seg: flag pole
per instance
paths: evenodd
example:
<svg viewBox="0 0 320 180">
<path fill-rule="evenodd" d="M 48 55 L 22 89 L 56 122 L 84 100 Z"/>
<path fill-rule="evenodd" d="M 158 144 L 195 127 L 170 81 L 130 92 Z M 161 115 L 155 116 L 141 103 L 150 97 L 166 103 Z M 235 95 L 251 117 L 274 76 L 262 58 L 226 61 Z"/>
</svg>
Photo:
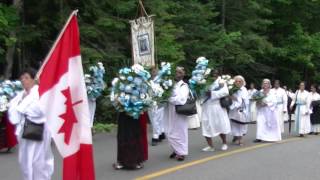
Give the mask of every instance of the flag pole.
<svg viewBox="0 0 320 180">
<path fill-rule="evenodd" d="M 37 73 L 36 78 L 36 80 L 38 80 L 40 75 L 41 74 L 44 67 L 49 59 L 49 58 L 52 54 L 54 49 L 56 48 L 57 44 L 61 38 L 64 32 L 71 20 L 74 15 L 77 15 L 78 11 L 78 9 L 77 9 L 73 11 L 70 15 L 62 30 L 60 32 L 54 43 L 46 57 L 40 68 Z"/>
</svg>

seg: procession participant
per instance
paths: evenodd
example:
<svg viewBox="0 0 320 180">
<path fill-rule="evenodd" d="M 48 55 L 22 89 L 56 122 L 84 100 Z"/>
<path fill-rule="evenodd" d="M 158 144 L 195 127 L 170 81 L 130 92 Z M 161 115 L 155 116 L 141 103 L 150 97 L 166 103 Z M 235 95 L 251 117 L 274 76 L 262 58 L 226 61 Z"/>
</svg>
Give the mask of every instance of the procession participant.
<svg viewBox="0 0 320 180">
<path fill-rule="evenodd" d="M 281 129 L 281 132 L 284 133 L 284 121 L 289 118 L 287 118 L 287 107 L 288 97 L 284 89 L 280 87 L 280 82 L 279 80 L 275 80 L 274 83 L 274 87 L 272 90 L 276 97 L 277 102 L 276 106 L 277 120 L 279 121 Z"/>
<path fill-rule="evenodd" d="M 142 131 L 141 124 L 140 120 L 135 119 L 124 112 L 120 112 L 118 118 L 118 126 L 117 131 L 118 129 L 117 138 L 117 163 L 114 163 L 113 166 L 116 170 L 123 169 L 140 169 L 143 167 L 143 163 L 145 160 L 144 153 L 144 149 L 142 139 Z"/>
<path fill-rule="evenodd" d="M 16 146 L 17 142 L 17 139 L 14 132 L 14 127 L 10 122 L 8 119 L 8 115 L 9 114 L 5 113 L 0 118 L 0 150 L 2 150 L 4 149 L 6 153 L 10 153 L 12 148 Z"/>
<path fill-rule="evenodd" d="M 175 107 L 177 105 L 184 105 L 187 101 L 189 94 L 189 89 L 188 84 L 183 81 L 185 75 L 185 71 L 183 67 L 177 67 L 176 70 L 175 81 L 176 81 L 171 97 L 169 98 L 168 113 L 168 117 L 166 120 L 165 126 L 169 144 L 173 150 L 173 152 L 170 156 L 170 158 L 175 158 L 179 161 L 183 161 L 188 153 L 188 121 L 187 116 L 183 115 L 177 113 Z"/>
<path fill-rule="evenodd" d="M 293 98 L 290 108 L 293 109 L 294 105 L 296 105 L 295 112 L 295 130 L 298 134 L 299 132 L 300 137 L 304 137 L 304 135 L 310 133 L 311 128 L 310 117 L 310 94 L 309 92 L 305 90 L 305 83 L 303 82 L 301 82 L 299 86 L 299 90 L 297 90 Z"/>
<path fill-rule="evenodd" d="M 222 148 L 220 149 L 224 151 L 228 149 L 226 138 L 226 135 L 231 132 L 230 122 L 227 111 L 227 109 L 222 107 L 220 103 L 220 99 L 229 95 L 228 88 L 225 81 L 218 77 L 218 73 L 213 71 L 212 75 L 214 80 L 215 80 L 211 86 L 209 92 L 208 90 L 207 95 L 210 99 L 206 101 L 203 105 L 202 112 L 202 134 L 205 138 L 207 142 L 208 146 L 202 149 L 202 151 L 214 151 L 214 148 L 212 140 L 213 137 L 220 136 L 223 142 Z"/>
<path fill-rule="evenodd" d="M 54 160 L 53 155 L 51 149 L 51 135 L 48 128 L 46 123 L 47 121 L 43 111 L 43 107 L 40 106 L 39 99 L 38 85 L 36 85 L 35 76 L 37 72 L 32 69 L 24 70 L 20 76 L 24 91 L 18 94 L 10 103 L 8 112 L 9 114 L 9 119 L 16 127 L 16 132 L 17 138 L 19 142 L 19 163 L 21 167 L 23 179 L 26 180 L 50 180 L 54 170 Z M 43 132 L 38 134 L 43 135 L 37 137 L 40 138 L 36 140 L 25 135 L 25 131 L 27 131 L 30 124 L 34 124 L 43 125 Z"/>
<path fill-rule="evenodd" d="M 149 118 L 151 122 L 152 130 L 152 136 L 151 145 L 154 146 L 155 146 L 164 139 L 165 139 L 164 128 L 165 109 L 165 105 L 163 104 L 157 104 L 149 109 L 148 112 Z M 159 71 L 155 68 L 152 68 L 151 73 L 152 78 L 155 78 L 158 72 Z"/>
<path fill-rule="evenodd" d="M 241 146 L 243 145 L 242 138 L 247 132 L 248 126 L 245 122 L 244 124 L 242 118 L 248 118 L 248 109 L 249 103 L 248 92 L 246 88 L 245 87 L 245 79 L 241 76 L 239 75 L 234 77 L 235 83 L 235 85 L 240 89 L 232 95 L 232 105 L 230 106 L 229 117 L 231 121 L 231 133 L 233 136 L 233 142 Z"/>
<path fill-rule="evenodd" d="M 250 83 L 250 89 L 248 90 L 249 100 L 250 100 L 249 103 L 249 114 L 250 122 L 256 122 L 256 118 L 257 114 L 256 109 L 256 102 L 252 100 L 251 100 L 253 93 L 254 95 L 257 91 L 256 87 L 255 89 L 255 85 L 254 83 Z"/>
<path fill-rule="evenodd" d="M 254 142 L 268 141 L 267 142 L 281 141 L 281 128 L 280 121 L 276 118 L 278 118 L 277 113 L 277 107 L 278 101 L 275 94 L 271 90 L 271 83 L 269 79 L 264 79 L 262 83 L 262 93 L 266 96 L 261 100 L 257 101 L 257 126 L 256 139 Z"/>
<path fill-rule="evenodd" d="M 316 85 L 311 85 L 311 94 L 310 92 L 311 105 L 310 110 L 311 108 L 312 114 L 310 115 L 311 123 L 311 134 L 318 135 L 320 131 L 320 97 L 319 93 L 317 93 L 316 89 Z"/>
</svg>

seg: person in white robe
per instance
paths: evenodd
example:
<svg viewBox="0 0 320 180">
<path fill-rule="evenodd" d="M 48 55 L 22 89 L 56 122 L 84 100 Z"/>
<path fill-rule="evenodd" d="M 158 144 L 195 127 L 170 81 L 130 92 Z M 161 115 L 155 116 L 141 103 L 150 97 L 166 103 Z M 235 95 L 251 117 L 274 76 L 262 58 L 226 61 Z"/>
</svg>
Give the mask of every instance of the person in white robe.
<svg viewBox="0 0 320 180">
<path fill-rule="evenodd" d="M 34 80 L 36 72 L 31 69 L 27 69 L 21 74 L 20 79 L 24 88 L 24 91 L 18 94 L 10 103 L 8 112 L 10 121 L 16 126 L 16 133 L 19 144 L 19 163 L 21 168 L 23 180 L 50 180 L 54 170 L 54 160 L 53 155 L 51 149 L 51 135 L 49 131 L 46 123 L 46 119 L 42 107 L 40 106 L 39 99 L 38 85 L 36 85 Z M 44 127 L 43 138 L 41 141 L 30 140 L 22 137 L 24 124 L 26 119 L 30 120 L 34 123 L 44 123 Z"/>
<path fill-rule="evenodd" d="M 250 89 L 248 90 L 249 100 L 250 100 L 249 103 L 249 114 L 250 122 L 256 122 L 257 111 L 256 110 L 256 102 L 252 100 L 251 101 L 253 94 L 255 94 L 257 91 L 256 87 L 255 89 L 255 85 L 254 83 L 250 83 Z"/>
<path fill-rule="evenodd" d="M 288 119 L 287 115 L 288 117 L 287 107 L 288 97 L 284 89 L 280 87 L 280 82 L 279 80 L 275 80 L 274 83 L 274 88 L 272 89 L 272 93 L 274 93 L 276 97 L 277 103 L 276 105 L 277 119 L 279 121 L 281 129 L 281 132 L 284 133 L 284 121 Z"/>
<path fill-rule="evenodd" d="M 168 112 L 165 125 L 167 138 L 170 145 L 174 152 L 170 156 L 170 158 L 174 158 L 179 161 L 183 161 L 188 153 L 188 121 L 187 116 L 176 113 L 175 105 L 184 105 L 187 101 L 189 94 L 189 89 L 188 84 L 183 81 L 183 77 L 185 76 L 185 72 L 183 67 L 176 67 L 176 74 L 175 79 L 176 83 L 174 86 L 172 94 L 169 99 Z"/>
<path fill-rule="evenodd" d="M 213 137 L 220 136 L 223 142 L 222 148 L 220 149 L 224 151 L 228 149 L 226 135 L 230 133 L 231 129 L 230 125 L 230 121 L 228 116 L 227 109 L 222 107 L 220 103 L 220 99 L 224 97 L 229 96 L 228 88 L 226 82 L 219 77 L 218 77 L 211 86 L 209 92 L 206 94 L 211 98 L 205 102 L 204 101 L 202 112 L 202 134 L 205 138 L 207 142 L 208 146 L 202 149 L 204 152 L 210 151 L 214 151 L 214 148 L 212 140 Z"/>
<path fill-rule="evenodd" d="M 282 123 L 276 118 L 278 118 L 277 113 L 277 107 L 278 101 L 274 92 L 272 92 L 271 87 L 271 83 L 269 79 L 264 79 L 262 83 L 262 87 L 263 89 L 261 90 L 265 96 L 263 99 L 257 102 L 257 123 L 256 140 L 253 142 L 262 142 L 260 141 L 272 142 L 281 141 L 281 127 L 280 123 Z"/>
<path fill-rule="evenodd" d="M 310 110 L 312 113 L 310 116 L 311 122 L 311 130 L 310 134 L 318 135 L 320 132 L 320 97 L 319 93 L 317 93 L 316 85 L 311 85 L 310 99 L 311 103 Z"/>
<path fill-rule="evenodd" d="M 96 100 L 94 99 L 89 99 L 88 97 L 88 102 L 90 117 L 90 125 L 91 129 L 93 127 L 95 114 L 96 108 Z"/>
<path fill-rule="evenodd" d="M 310 133 L 311 128 L 310 115 L 310 108 L 309 108 L 311 103 L 310 98 L 310 94 L 309 92 L 305 90 L 305 83 L 303 82 L 301 82 L 299 86 L 299 90 L 297 90 L 294 97 L 293 98 L 290 108 L 292 109 L 294 105 L 296 105 L 295 112 L 295 131 L 302 137 L 307 134 Z"/>
<path fill-rule="evenodd" d="M 151 145 L 154 146 L 155 146 L 164 139 L 165 139 L 164 128 L 164 121 L 166 110 L 165 104 L 162 104 L 154 106 L 148 110 L 149 119 L 150 119 L 152 127 L 152 136 Z"/>
<path fill-rule="evenodd" d="M 152 137 L 151 144 L 152 146 L 156 146 L 159 143 L 164 139 L 165 139 L 165 135 L 164 130 L 165 132 L 164 125 L 164 121 L 166 110 L 167 103 L 161 103 L 163 104 L 158 104 L 154 106 L 151 107 L 148 111 L 148 115 L 151 123 L 152 129 Z M 155 67 L 154 66 L 151 70 L 151 75 L 153 80 L 157 75 L 158 73 L 158 69 Z"/>
<path fill-rule="evenodd" d="M 239 75 L 234 77 L 236 87 L 241 88 L 231 96 L 232 100 L 232 105 L 230 106 L 229 117 L 230 121 L 231 119 L 231 133 L 233 137 L 233 138 L 232 142 L 237 144 L 241 146 L 243 145 L 242 138 L 245 134 L 247 134 L 248 125 L 243 122 L 248 122 L 247 118 L 248 118 L 249 97 L 247 89 L 245 87 L 245 79 L 241 76 Z"/>
</svg>

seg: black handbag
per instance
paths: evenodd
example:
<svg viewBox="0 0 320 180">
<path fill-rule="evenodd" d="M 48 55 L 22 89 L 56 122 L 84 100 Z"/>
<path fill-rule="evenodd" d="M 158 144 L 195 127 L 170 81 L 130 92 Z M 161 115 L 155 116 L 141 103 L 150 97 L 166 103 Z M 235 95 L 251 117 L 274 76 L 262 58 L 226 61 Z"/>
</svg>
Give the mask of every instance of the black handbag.
<svg viewBox="0 0 320 180">
<path fill-rule="evenodd" d="M 30 140 L 38 141 L 42 141 L 43 140 L 44 124 L 45 123 L 35 123 L 26 118 L 25 121 L 24 125 L 23 130 L 22 138 Z"/>
<path fill-rule="evenodd" d="M 226 97 L 220 98 L 220 104 L 222 108 L 224 108 L 228 109 L 232 104 L 232 99 L 228 96 Z"/>
<path fill-rule="evenodd" d="M 194 98 L 193 94 L 192 96 L 192 92 L 189 92 L 189 95 L 187 101 L 184 105 L 176 105 L 175 108 L 177 114 L 179 114 L 189 116 L 196 114 L 197 114 L 196 102 L 196 98 Z"/>
</svg>

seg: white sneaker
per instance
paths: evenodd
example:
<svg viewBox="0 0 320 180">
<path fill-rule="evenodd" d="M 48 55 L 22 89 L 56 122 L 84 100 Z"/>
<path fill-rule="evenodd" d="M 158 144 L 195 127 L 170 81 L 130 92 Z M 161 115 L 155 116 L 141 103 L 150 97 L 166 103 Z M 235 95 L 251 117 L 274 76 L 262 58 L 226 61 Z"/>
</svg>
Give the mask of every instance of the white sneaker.
<svg viewBox="0 0 320 180">
<path fill-rule="evenodd" d="M 223 144 L 221 148 L 222 151 L 226 151 L 228 148 L 227 144 Z"/>
<path fill-rule="evenodd" d="M 208 146 L 204 148 L 203 147 L 202 151 L 207 152 L 212 152 L 216 150 L 212 147 Z"/>
</svg>

